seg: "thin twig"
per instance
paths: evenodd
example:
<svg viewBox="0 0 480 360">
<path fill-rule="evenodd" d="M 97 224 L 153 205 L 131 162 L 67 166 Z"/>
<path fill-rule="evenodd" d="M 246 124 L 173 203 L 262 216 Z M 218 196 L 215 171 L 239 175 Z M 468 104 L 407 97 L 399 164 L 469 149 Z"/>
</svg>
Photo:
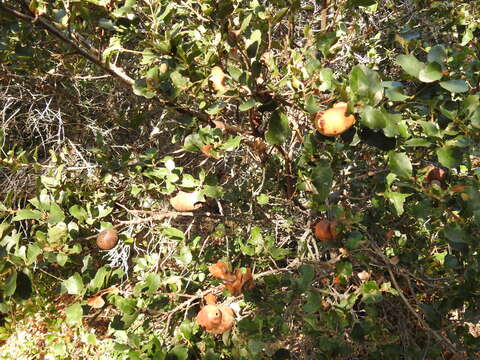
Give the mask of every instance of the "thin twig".
<svg viewBox="0 0 480 360">
<path fill-rule="evenodd" d="M 381 257 L 386 266 L 388 272 L 394 286 L 398 292 L 400 297 L 408 309 L 425 329 L 427 329 L 440 343 L 444 343 L 454 354 L 460 354 L 456 348 L 447 338 L 440 334 L 429 326 L 426 322 L 418 313 L 413 307 L 405 296 L 395 277 L 391 266 L 389 261 L 382 252 L 381 250 L 368 233 L 366 237 L 369 237 L 371 244 L 374 248 L 375 253 L 380 257 Z"/>
</svg>

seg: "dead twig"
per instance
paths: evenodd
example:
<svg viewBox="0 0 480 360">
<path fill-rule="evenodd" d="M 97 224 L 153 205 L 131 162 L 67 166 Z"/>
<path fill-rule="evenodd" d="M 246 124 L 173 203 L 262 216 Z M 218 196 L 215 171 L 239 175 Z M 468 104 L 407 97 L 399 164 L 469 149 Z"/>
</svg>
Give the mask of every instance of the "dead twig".
<svg viewBox="0 0 480 360">
<path fill-rule="evenodd" d="M 430 327 L 414 308 L 407 299 L 397 281 L 392 269 L 392 267 L 389 261 L 378 246 L 371 237 L 368 233 L 365 233 L 369 239 L 375 253 L 377 255 L 382 259 L 386 267 L 393 284 L 395 288 L 398 292 L 401 299 L 404 303 L 407 308 L 412 314 L 427 331 L 434 336 L 434 338 L 441 343 L 443 343 L 447 346 L 449 350 L 455 354 L 461 354 L 456 348 L 447 338 L 436 331 Z"/>
</svg>

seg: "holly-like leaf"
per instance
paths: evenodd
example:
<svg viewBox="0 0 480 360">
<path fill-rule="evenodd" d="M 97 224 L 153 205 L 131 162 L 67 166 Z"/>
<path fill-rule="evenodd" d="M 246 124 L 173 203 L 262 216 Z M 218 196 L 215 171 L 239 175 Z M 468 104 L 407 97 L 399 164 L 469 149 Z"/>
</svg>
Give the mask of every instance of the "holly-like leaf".
<svg viewBox="0 0 480 360">
<path fill-rule="evenodd" d="M 17 283 L 17 270 L 13 270 L 7 278 L 3 286 L 2 285 L 3 295 L 6 296 L 12 296 L 14 293 L 16 289 Z"/>
<path fill-rule="evenodd" d="M 278 110 L 273 112 L 269 122 L 268 130 L 265 135 L 265 138 L 268 143 L 272 145 L 281 145 L 291 134 L 291 130 L 289 126 L 288 119 L 287 115 L 281 111 Z"/>
<path fill-rule="evenodd" d="M 82 222 L 86 220 L 88 216 L 88 214 L 87 212 L 82 206 L 78 205 L 74 205 L 70 207 L 69 212 L 69 213 L 79 221 Z"/>
<path fill-rule="evenodd" d="M 318 112 L 322 109 L 318 105 L 316 97 L 310 94 L 310 95 L 307 96 L 305 100 L 305 110 L 310 113 L 313 114 Z"/>
<path fill-rule="evenodd" d="M 135 80 L 134 84 L 132 86 L 134 94 L 137 95 L 142 96 L 148 99 L 152 99 L 156 95 L 155 91 L 150 89 L 147 85 L 146 81 L 143 79 L 138 79 L 140 80 Z"/>
<path fill-rule="evenodd" d="M 52 202 L 50 208 L 49 212 L 49 216 L 47 222 L 51 224 L 56 224 L 65 220 L 65 215 L 62 209 L 54 202 Z"/>
<path fill-rule="evenodd" d="M 401 216 L 404 212 L 404 204 L 407 197 L 411 196 L 411 194 L 405 194 L 397 192 L 389 191 L 388 191 L 384 193 L 385 197 L 389 199 L 394 206 L 397 216 Z"/>
<path fill-rule="evenodd" d="M 461 164 L 462 158 L 462 153 L 459 148 L 454 147 L 450 146 L 445 146 L 437 149 L 436 152 L 438 160 L 442 165 L 448 168 L 452 168 L 456 167 Z"/>
<path fill-rule="evenodd" d="M 407 178 L 412 176 L 412 166 L 411 162 L 406 153 L 398 153 L 391 151 L 389 154 L 389 166 L 392 172 L 396 174 L 401 177 L 407 177 Z"/>
<path fill-rule="evenodd" d="M 67 279 L 63 281 L 63 285 L 66 289 L 68 293 L 68 294 L 75 295 L 81 294 L 84 288 L 83 281 L 80 275 L 81 274 L 76 273 L 75 274 L 71 276 Z"/>
<path fill-rule="evenodd" d="M 245 102 L 239 105 L 239 111 L 246 111 L 260 104 L 260 103 L 256 101 L 256 100 L 252 98 Z"/>
<path fill-rule="evenodd" d="M 467 239 L 467 235 L 463 229 L 457 224 L 448 224 L 444 229 L 444 234 L 447 239 L 452 242 L 457 243 L 468 243 Z"/>
</svg>

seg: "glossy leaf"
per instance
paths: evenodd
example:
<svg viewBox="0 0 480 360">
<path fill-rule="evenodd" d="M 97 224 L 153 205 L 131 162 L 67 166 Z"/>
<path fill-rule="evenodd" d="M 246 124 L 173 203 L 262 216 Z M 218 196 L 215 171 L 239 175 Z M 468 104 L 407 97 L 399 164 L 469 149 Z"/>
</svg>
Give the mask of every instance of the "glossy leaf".
<svg viewBox="0 0 480 360">
<path fill-rule="evenodd" d="M 412 55 L 405 55 L 401 54 L 396 57 L 396 63 L 399 64 L 406 73 L 416 78 L 419 78 L 420 71 L 425 67 L 425 64 Z"/>
<path fill-rule="evenodd" d="M 448 168 L 452 168 L 456 167 L 461 164 L 462 158 L 462 154 L 460 150 L 458 148 L 449 146 L 445 146 L 437 149 L 436 152 L 438 160 L 442 165 Z"/>
<path fill-rule="evenodd" d="M 450 92 L 454 93 L 458 93 L 467 92 L 469 88 L 468 89 L 468 85 L 465 80 L 451 80 L 447 81 L 444 81 L 440 82 L 440 86 Z"/>
<path fill-rule="evenodd" d="M 441 79 L 443 75 L 442 76 L 442 71 L 441 67 L 438 63 L 434 62 L 429 64 L 422 69 L 420 70 L 419 75 L 418 77 L 420 81 L 427 83 L 433 82 Z"/>
<path fill-rule="evenodd" d="M 270 119 L 268 129 L 265 135 L 265 138 L 270 145 L 281 145 L 291 134 L 291 130 L 289 126 L 288 118 L 286 114 L 278 110 L 272 113 L 272 115 Z"/>
<path fill-rule="evenodd" d="M 391 171 L 401 177 L 412 177 L 412 165 L 410 160 L 406 153 L 398 153 L 391 151 L 389 154 L 389 166 Z"/>
<path fill-rule="evenodd" d="M 73 295 L 77 295 L 81 294 L 84 288 L 83 282 L 81 277 L 80 274 L 76 273 L 75 274 L 71 276 L 67 279 L 63 281 L 63 285 L 66 289 L 68 293 L 69 294 Z"/>
</svg>

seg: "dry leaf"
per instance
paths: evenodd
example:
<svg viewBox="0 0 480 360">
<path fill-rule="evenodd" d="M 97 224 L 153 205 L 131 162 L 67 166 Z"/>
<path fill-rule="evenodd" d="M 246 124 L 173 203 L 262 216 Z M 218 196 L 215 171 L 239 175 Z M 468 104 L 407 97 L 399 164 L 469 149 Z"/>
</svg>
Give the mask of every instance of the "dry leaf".
<svg viewBox="0 0 480 360">
<path fill-rule="evenodd" d="M 180 191 L 176 196 L 170 199 L 170 203 L 175 210 L 182 212 L 192 211 L 197 209 L 201 207 L 201 204 L 199 204 L 198 197 L 196 192 L 190 193 Z"/>
<path fill-rule="evenodd" d="M 223 71 L 220 67 L 216 66 L 212 68 L 211 73 L 210 80 L 212 84 L 213 89 L 220 92 L 224 92 L 228 89 L 225 84 L 225 75 Z"/>
<path fill-rule="evenodd" d="M 87 300 L 87 304 L 91 307 L 97 309 L 102 308 L 105 304 L 105 302 L 101 295 L 99 296 L 93 296 Z"/>
<path fill-rule="evenodd" d="M 118 292 L 118 288 L 114 285 L 115 286 L 112 286 L 108 288 L 101 290 L 96 294 L 94 295 L 102 295 L 107 294 L 113 292 Z"/>
<path fill-rule="evenodd" d="M 213 146 L 210 144 L 204 144 L 200 149 L 202 153 L 208 157 L 216 159 L 219 159 L 219 154 L 215 151 L 213 151 Z"/>
<path fill-rule="evenodd" d="M 368 281 L 370 278 L 371 274 L 365 270 L 357 274 L 358 278 L 363 281 Z"/>
<path fill-rule="evenodd" d="M 393 257 L 389 259 L 391 260 L 389 260 L 392 265 L 397 265 L 399 262 L 399 258 L 396 256 Z"/>
<path fill-rule="evenodd" d="M 225 123 L 221 121 L 217 120 L 214 120 L 212 121 L 215 126 L 215 128 L 223 130 L 227 129 L 226 128 Z"/>
<path fill-rule="evenodd" d="M 389 230 L 385 236 L 387 240 L 391 240 L 393 238 L 395 231 L 393 230 Z"/>
<path fill-rule="evenodd" d="M 451 191 L 456 192 L 461 192 L 465 190 L 465 186 L 461 185 L 456 185 L 451 187 Z"/>
</svg>

